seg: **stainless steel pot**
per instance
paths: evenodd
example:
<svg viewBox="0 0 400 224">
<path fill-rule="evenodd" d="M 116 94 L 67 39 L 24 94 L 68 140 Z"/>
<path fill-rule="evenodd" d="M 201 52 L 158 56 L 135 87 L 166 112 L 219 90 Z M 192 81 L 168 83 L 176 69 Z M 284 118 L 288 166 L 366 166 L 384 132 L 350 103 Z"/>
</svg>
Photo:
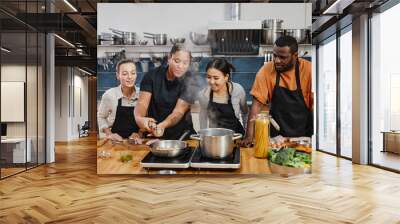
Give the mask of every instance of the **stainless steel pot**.
<svg viewBox="0 0 400 224">
<path fill-rule="evenodd" d="M 173 38 L 170 38 L 171 45 L 172 43 L 173 45 L 179 43 L 184 43 L 185 42 L 185 38 L 181 37 L 177 37 Z"/>
<path fill-rule="evenodd" d="M 113 38 L 113 45 L 123 45 L 124 43 L 124 39 L 123 38 L 116 35 L 114 35 Z"/>
<path fill-rule="evenodd" d="M 284 30 L 278 29 L 263 29 L 262 32 L 262 44 L 271 45 L 273 45 L 275 42 L 275 40 L 284 35 Z"/>
<path fill-rule="evenodd" d="M 153 34 L 144 32 L 145 36 L 143 37 L 153 39 L 153 44 L 156 45 L 166 45 L 167 43 L 167 34 Z"/>
<path fill-rule="evenodd" d="M 143 46 L 146 45 L 147 45 L 148 41 L 149 40 L 139 40 L 138 44 Z"/>
<path fill-rule="evenodd" d="M 113 33 L 117 35 L 121 38 L 122 38 L 122 44 L 129 45 L 134 45 L 136 42 L 136 33 L 134 32 L 130 32 L 122 31 L 111 28 L 110 29 Z"/>
<path fill-rule="evenodd" d="M 113 34 L 109 33 L 106 33 L 102 32 L 100 36 L 98 38 L 99 44 L 102 45 L 113 45 L 114 41 L 113 43 Z"/>
<path fill-rule="evenodd" d="M 123 34 L 124 44 L 129 45 L 135 45 L 136 41 L 136 33 L 134 32 L 124 32 Z"/>
<path fill-rule="evenodd" d="M 294 37 L 297 40 L 298 44 L 304 44 L 309 43 L 309 33 L 307 29 L 286 29 L 285 31 L 285 35 Z"/>
<path fill-rule="evenodd" d="M 207 35 L 203 34 L 201 34 L 194 32 L 190 32 L 189 36 L 191 41 L 192 41 L 193 44 L 198 45 L 203 45 L 208 43 L 208 39 Z"/>
<path fill-rule="evenodd" d="M 206 129 L 202 129 L 198 131 L 198 134 L 191 135 L 190 138 L 200 141 L 200 146 L 202 155 L 209 158 L 216 159 L 222 159 L 231 155 L 233 151 L 234 145 L 234 140 L 241 138 L 243 134 L 234 133 L 231 129 L 217 128 L 208 128 Z"/>
<path fill-rule="evenodd" d="M 189 129 L 182 134 L 182 136 L 178 139 L 180 140 L 162 140 L 155 142 L 150 145 L 151 147 L 151 151 L 154 155 L 162 157 L 176 157 L 184 153 L 187 148 L 187 144 L 185 141 L 181 141 L 190 133 Z"/>
<path fill-rule="evenodd" d="M 267 19 L 263 20 L 263 28 L 272 29 L 281 29 L 282 27 L 283 20 L 281 19 Z"/>
</svg>

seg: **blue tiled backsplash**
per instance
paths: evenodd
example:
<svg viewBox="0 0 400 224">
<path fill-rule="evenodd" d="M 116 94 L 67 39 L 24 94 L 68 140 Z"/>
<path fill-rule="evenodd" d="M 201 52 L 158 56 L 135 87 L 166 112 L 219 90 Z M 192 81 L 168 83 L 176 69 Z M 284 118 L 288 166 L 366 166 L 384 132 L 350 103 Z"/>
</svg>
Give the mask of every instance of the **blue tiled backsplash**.
<svg viewBox="0 0 400 224">
<path fill-rule="evenodd" d="M 262 66 L 264 62 L 264 57 L 225 57 L 228 61 L 234 65 L 236 69 L 232 76 L 232 81 L 239 83 L 243 86 L 247 94 L 247 100 L 251 102 L 252 98 L 250 94 L 249 94 L 257 72 Z M 117 86 L 119 82 L 116 78 L 115 73 L 115 66 L 110 66 L 107 68 L 101 65 L 97 65 L 97 100 L 99 101 L 104 92 L 108 89 Z M 205 68 L 207 64 L 213 57 L 202 57 L 199 63 L 199 75 L 205 76 Z M 144 74 L 140 62 L 136 63 L 138 77 L 136 81 L 136 86 L 139 86 Z M 152 70 L 154 68 L 154 64 L 151 62 L 149 62 L 149 70 Z M 311 58 L 305 58 L 309 60 Z"/>
</svg>

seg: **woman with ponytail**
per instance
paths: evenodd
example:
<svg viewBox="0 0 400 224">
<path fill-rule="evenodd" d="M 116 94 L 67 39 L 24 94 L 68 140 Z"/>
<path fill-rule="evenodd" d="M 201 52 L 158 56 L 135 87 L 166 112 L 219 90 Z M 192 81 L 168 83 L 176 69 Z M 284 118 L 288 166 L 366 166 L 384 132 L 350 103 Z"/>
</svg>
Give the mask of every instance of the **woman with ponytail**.
<svg viewBox="0 0 400 224">
<path fill-rule="evenodd" d="M 240 120 L 242 117 L 243 124 L 247 124 L 247 118 L 248 108 L 246 102 L 246 94 L 243 87 L 239 84 L 231 81 L 232 73 L 235 69 L 232 64 L 221 58 L 216 58 L 209 62 L 206 67 L 208 86 L 200 92 L 199 98 L 200 108 L 200 129 L 209 128 L 225 128 L 233 130 L 234 132 L 244 134 L 245 130 Z"/>
</svg>

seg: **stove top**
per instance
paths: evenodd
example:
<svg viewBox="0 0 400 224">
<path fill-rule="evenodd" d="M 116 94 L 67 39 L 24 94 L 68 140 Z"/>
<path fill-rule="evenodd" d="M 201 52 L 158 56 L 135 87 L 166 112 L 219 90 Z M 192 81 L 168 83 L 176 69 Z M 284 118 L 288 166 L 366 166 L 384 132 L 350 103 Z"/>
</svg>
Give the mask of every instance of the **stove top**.
<svg viewBox="0 0 400 224">
<path fill-rule="evenodd" d="M 196 168 L 200 168 L 221 169 L 236 169 L 240 168 L 240 147 L 236 146 L 233 151 L 232 155 L 226 158 L 222 159 L 212 159 L 202 156 L 200 148 L 197 148 L 190 162 L 190 167 Z"/>
<path fill-rule="evenodd" d="M 240 168 L 240 147 L 236 146 L 233 151 L 232 155 L 226 158 L 222 159 L 212 159 L 202 156 L 200 147 L 195 149 L 188 147 L 185 153 L 177 157 L 169 158 L 156 156 L 149 152 L 140 163 L 142 167 L 147 168 L 162 168 L 185 169 L 190 167 L 194 168 L 209 169 L 236 169 Z"/>
<path fill-rule="evenodd" d="M 163 157 L 156 156 L 150 152 L 148 153 L 140 163 L 142 167 L 149 168 L 178 168 L 176 169 L 183 168 L 189 168 L 190 162 L 190 160 L 195 149 L 188 147 L 186 151 L 181 155 L 180 156 L 171 158 Z"/>
</svg>

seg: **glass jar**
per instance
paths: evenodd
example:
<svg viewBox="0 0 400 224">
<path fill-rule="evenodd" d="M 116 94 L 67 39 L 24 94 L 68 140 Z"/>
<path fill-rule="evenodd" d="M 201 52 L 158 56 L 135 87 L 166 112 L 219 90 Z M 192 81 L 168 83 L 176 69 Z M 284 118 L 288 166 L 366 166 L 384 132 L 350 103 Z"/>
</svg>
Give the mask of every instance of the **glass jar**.
<svg viewBox="0 0 400 224">
<path fill-rule="evenodd" d="M 255 146 L 254 144 L 255 157 L 260 158 L 266 158 L 267 156 L 270 145 L 270 119 L 269 112 L 262 112 L 257 115 L 255 122 Z"/>
</svg>

